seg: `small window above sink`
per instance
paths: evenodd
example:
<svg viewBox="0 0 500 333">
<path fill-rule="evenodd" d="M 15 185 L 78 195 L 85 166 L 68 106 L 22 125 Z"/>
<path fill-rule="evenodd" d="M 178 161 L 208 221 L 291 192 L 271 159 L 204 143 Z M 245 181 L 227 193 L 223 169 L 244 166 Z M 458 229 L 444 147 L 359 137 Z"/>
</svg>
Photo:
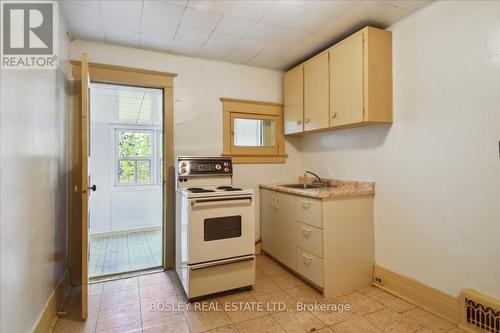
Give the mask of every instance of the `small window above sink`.
<svg viewBox="0 0 500 333">
<path fill-rule="evenodd" d="M 283 105 L 277 103 L 263 102 L 221 98 L 223 105 L 223 155 L 232 157 L 234 163 L 284 163 L 287 156 L 284 150 L 283 113 Z"/>
</svg>

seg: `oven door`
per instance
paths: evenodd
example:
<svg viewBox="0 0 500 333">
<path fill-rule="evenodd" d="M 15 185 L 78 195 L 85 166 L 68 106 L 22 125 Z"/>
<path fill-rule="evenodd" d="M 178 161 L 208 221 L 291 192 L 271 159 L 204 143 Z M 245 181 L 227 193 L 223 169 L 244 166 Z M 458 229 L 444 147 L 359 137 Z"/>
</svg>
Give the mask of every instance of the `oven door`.
<svg viewBox="0 0 500 333">
<path fill-rule="evenodd" d="M 254 204 L 252 196 L 230 196 L 232 197 L 206 198 L 189 199 L 189 258 L 188 260 L 189 264 L 194 264 L 254 254 L 255 238 Z"/>
</svg>

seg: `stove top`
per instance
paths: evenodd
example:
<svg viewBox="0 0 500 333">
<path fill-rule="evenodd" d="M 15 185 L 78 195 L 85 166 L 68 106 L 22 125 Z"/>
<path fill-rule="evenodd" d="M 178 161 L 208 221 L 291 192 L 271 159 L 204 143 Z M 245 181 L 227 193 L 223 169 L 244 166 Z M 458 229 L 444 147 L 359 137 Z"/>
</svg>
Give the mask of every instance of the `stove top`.
<svg viewBox="0 0 500 333">
<path fill-rule="evenodd" d="M 204 193 L 215 192 L 215 190 L 202 188 L 196 187 L 194 188 L 187 188 L 187 192 L 188 191 L 192 193 Z"/>
<path fill-rule="evenodd" d="M 253 194 L 253 189 L 245 189 L 237 187 L 229 186 L 218 186 L 216 187 L 197 187 L 179 188 L 178 191 L 187 197 L 212 196 L 242 195 L 249 195 Z"/>
</svg>

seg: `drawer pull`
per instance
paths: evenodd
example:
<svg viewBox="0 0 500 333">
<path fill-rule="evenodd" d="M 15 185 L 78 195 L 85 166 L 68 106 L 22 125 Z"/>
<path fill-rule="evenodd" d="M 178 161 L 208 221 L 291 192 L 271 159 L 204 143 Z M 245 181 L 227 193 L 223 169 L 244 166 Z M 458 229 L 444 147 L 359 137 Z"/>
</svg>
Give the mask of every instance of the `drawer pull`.
<svg viewBox="0 0 500 333">
<path fill-rule="evenodd" d="M 310 264 L 313 258 L 312 256 L 309 256 L 305 254 L 303 254 L 303 259 L 305 260 L 303 260 L 305 264 Z"/>
<path fill-rule="evenodd" d="M 306 209 L 310 208 L 311 204 L 311 202 L 307 201 L 302 201 L 302 207 Z"/>
<path fill-rule="evenodd" d="M 312 231 L 312 229 L 306 227 L 302 227 L 302 232 L 303 236 L 308 237 L 311 235 Z"/>
</svg>

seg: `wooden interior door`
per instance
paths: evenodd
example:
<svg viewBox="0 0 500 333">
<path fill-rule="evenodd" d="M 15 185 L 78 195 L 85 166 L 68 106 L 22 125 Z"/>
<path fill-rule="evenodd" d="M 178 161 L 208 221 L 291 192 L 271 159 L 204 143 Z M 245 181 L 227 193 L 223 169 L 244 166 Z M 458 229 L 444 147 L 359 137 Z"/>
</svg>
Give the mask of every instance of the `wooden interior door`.
<svg viewBox="0 0 500 333">
<path fill-rule="evenodd" d="M 327 50 L 307 61 L 304 65 L 304 130 L 307 131 L 316 130 L 326 128 L 329 126 L 329 56 Z"/>
<path fill-rule="evenodd" d="M 330 101 L 331 105 L 330 110 L 330 126 L 336 126 L 347 125 L 362 122 L 363 120 L 364 97 L 363 90 L 364 61 L 363 50 L 363 34 L 357 34 L 349 38 L 334 46 L 330 55 Z"/>
<path fill-rule="evenodd" d="M 81 161 L 82 165 L 82 182 L 81 186 L 82 192 L 82 274 L 82 286 L 81 290 L 82 294 L 82 318 L 83 320 L 87 319 L 88 311 L 88 285 L 89 281 L 88 274 L 88 261 L 89 241 L 88 237 L 89 219 L 89 167 L 88 163 L 89 159 L 89 88 L 90 81 L 88 61 L 88 57 L 86 53 L 81 54 L 81 94 L 82 134 L 82 157 Z"/>
</svg>

